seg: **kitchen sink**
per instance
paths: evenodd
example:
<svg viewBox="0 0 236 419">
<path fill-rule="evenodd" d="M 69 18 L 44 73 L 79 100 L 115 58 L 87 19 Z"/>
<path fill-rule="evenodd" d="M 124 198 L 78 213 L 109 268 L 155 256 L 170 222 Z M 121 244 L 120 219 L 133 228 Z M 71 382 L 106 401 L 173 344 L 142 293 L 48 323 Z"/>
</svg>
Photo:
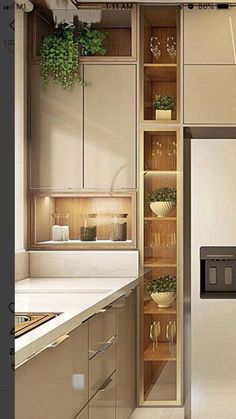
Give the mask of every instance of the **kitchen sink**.
<svg viewBox="0 0 236 419">
<path fill-rule="evenodd" d="M 35 312 L 31 313 L 16 313 L 15 316 L 15 338 L 17 338 L 21 336 L 39 326 L 61 314 L 62 313 L 38 313 Z"/>
</svg>

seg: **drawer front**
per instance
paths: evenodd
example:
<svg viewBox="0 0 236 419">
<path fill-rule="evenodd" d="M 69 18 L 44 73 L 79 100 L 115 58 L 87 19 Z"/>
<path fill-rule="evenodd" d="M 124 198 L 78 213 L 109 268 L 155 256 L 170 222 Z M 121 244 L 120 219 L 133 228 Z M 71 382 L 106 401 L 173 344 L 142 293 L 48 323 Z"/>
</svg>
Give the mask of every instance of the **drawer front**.
<svg viewBox="0 0 236 419">
<path fill-rule="evenodd" d="M 115 373 L 105 381 L 100 388 L 89 404 L 89 419 L 115 419 Z"/>
<path fill-rule="evenodd" d="M 115 339 L 113 339 L 110 346 L 108 347 L 102 352 L 97 353 L 89 362 L 89 399 L 98 391 L 100 387 L 115 370 Z"/>
<path fill-rule="evenodd" d="M 115 308 L 111 306 L 110 308 L 97 314 L 89 320 L 89 357 L 92 358 L 97 353 L 103 349 L 104 345 L 110 342 L 110 341 L 115 335 Z"/>
</svg>

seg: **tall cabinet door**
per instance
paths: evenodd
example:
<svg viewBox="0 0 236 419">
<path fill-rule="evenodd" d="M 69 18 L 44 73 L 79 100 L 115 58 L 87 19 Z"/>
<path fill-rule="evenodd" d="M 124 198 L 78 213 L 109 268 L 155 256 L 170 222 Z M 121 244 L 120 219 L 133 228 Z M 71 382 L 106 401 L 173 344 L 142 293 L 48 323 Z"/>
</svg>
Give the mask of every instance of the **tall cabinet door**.
<svg viewBox="0 0 236 419">
<path fill-rule="evenodd" d="M 136 381 L 135 372 L 135 339 L 136 333 L 135 310 L 135 298 L 136 294 L 134 290 L 132 293 L 119 299 L 116 303 L 116 334 L 117 338 L 116 355 L 116 419 L 127 419 L 131 414 L 135 407 L 135 385 Z"/>
<path fill-rule="evenodd" d="M 216 9 L 212 10 L 207 10 L 196 8 L 192 9 L 184 8 L 184 60 L 185 64 L 235 64 L 236 24 L 236 10 L 232 8 L 228 10 L 220 10 Z"/>
<path fill-rule="evenodd" d="M 82 136 L 83 129 L 82 120 L 82 109 L 83 87 L 75 85 L 71 91 L 64 90 L 61 86 L 50 81 L 47 89 L 43 93 L 40 75 L 40 66 L 36 64 L 31 66 L 30 75 L 30 165 L 30 184 L 31 188 L 62 189 L 81 189 L 83 168 L 82 157 L 82 145 L 83 141 Z"/>
<path fill-rule="evenodd" d="M 84 77 L 86 85 L 84 89 L 84 189 L 123 189 L 136 187 L 135 165 L 136 155 L 136 65 L 85 65 L 84 72 Z"/>
</svg>

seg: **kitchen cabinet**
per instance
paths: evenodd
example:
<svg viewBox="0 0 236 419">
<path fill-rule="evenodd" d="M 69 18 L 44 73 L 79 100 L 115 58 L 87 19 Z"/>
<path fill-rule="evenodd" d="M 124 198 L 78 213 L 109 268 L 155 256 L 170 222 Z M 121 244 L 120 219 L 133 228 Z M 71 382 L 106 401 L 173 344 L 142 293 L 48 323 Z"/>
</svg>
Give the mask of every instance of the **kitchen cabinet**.
<svg viewBox="0 0 236 419">
<path fill-rule="evenodd" d="M 89 419 L 116 419 L 115 402 L 116 393 L 115 380 L 115 371 L 104 383 L 99 389 L 89 404 Z"/>
<path fill-rule="evenodd" d="M 135 307 L 136 295 L 135 291 L 133 291 L 125 296 L 120 298 L 115 304 L 116 308 L 116 335 L 117 339 L 116 344 L 116 419 L 127 419 L 135 408 L 135 390 L 136 376 L 135 372 L 136 358 L 135 335 L 136 335 Z"/>
<path fill-rule="evenodd" d="M 89 414 L 88 405 L 84 407 L 84 409 L 73 419 L 89 419 Z"/>
<path fill-rule="evenodd" d="M 220 10 L 215 8 L 214 10 L 206 10 L 196 7 L 193 9 L 184 8 L 184 64 L 236 64 L 236 55 L 235 51 L 236 37 L 236 11 L 233 7 L 228 10 Z"/>
<path fill-rule="evenodd" d="M 94 316 L 89 321 L 89 398 L 91 398 L 114 372 L 115 370 L 115 338 L 116 340 L 115 331 L 115 307 L 109 306 Z"/>
<path fill-rule="evenodd" d="M 88 324 L 85 323 L 68 334 L 68 338 L 59 340 L 51 347 L 45 349 L 36 356 L 15 370 L 15 419 L 71 419 L 75 417 L 88 402 Z"/>
<path fill-rule="evenodd" d="M 87 84 L 84 90 L 84 189 L 104 189 L 108 190 L 117 189 L 127 189 L 136 187 L 135 163 L 136 157 L 136 65 L 91 65 L 84 65 L 84 79 Z"/>
<path fill-rule="evenodd" d="M 234 124 L 236 120 L 236 66 L 228 65 L 214 65 L 194 66 L 187 65 L 184 70 L 184 123 L 227 124 Z"/>
<path fill-rule="evenodd" d="M 45 92 L 43 92 L 40 74 L 40 66 L 36 64 L 30 66 L 30 170 L 30 187 L 34 188 L 49 189 L 53 190 L 58 189 L 82 189 L 83 164 L 82 155 L 83 139 L 82 135 L 83 131 L 83 118 L 82 114 L 83 92 L 83 87 L 75 84 L 70 92 L 66 91 L 60 86 L 50 81 L 48 86 Z"/>
</svg>

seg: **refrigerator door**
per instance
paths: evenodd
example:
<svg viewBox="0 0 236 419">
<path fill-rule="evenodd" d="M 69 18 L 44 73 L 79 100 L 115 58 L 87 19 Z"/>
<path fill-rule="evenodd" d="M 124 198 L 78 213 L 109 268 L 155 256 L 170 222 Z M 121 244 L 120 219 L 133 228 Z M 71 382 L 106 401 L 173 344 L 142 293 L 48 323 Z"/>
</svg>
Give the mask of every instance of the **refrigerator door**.
<svg viewBox="0 0 236 419">
<path fill-rule="evenodd" d="M 192 419 L 236 419 L 236 299 L 208 299 L 200 298 L 200 248 L 204 246 L 236 246 L 236 139 L 208 140 L 192 140 L 191 153 L 191 284 L 191 334 L 191 374 L 192 378 L 191 391 Z M 214 272 L 211 271 L 211 281 L 214 281 Z"/>
</svg>

